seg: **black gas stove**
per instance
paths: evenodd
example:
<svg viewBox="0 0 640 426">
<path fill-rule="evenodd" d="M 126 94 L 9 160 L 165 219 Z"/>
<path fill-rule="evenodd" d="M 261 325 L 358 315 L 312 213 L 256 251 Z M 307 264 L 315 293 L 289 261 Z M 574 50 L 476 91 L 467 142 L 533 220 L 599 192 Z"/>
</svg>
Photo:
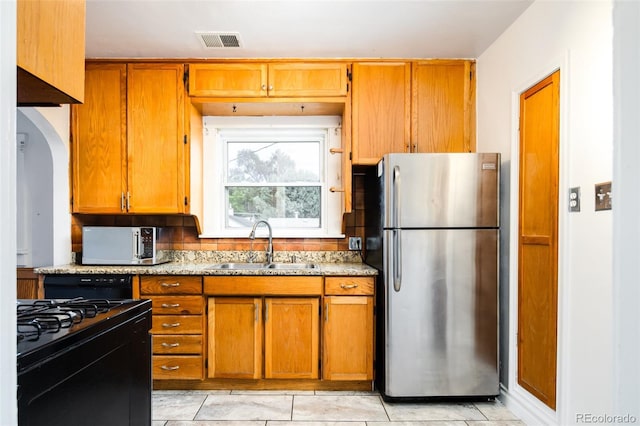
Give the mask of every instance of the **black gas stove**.
<svg viewBox="0 0 640 426">
<path fill-rule="evenodd" d="M 68 299 L 17 300 L 17 327 L 18 418 L 20 426 L 84 424 L 90 417 L 92 425 L 145 425 L 151 423 L 151 338 L 149 334 L 151 327 L 151 302 L 147 300 L 110 300 L 77 298 Z"/>
</svg>

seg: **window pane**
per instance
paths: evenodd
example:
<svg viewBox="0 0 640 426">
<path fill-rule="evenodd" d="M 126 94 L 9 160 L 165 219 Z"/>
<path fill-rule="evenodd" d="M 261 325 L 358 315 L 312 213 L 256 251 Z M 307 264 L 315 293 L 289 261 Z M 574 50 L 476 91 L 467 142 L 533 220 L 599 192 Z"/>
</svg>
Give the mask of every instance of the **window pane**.
<svg viewBox="0 0 640 426">
<path fill-rule="evenodd" d="M 320 182 L 320 145 L 319 141 L 291 142 L 229 142 L 227 144 L 227 181 L 235 183 L 244 182 L 248 183 L 303 182 Z"/>
<path fill-rule="evenodd" d="M 227 227 L 236 228 L 251 227 L 256 220 L 265 219 L 275 228 L 320 228 L 320 202 L 321 190 L 319 186 L 262 186 L 260 187 L 228 187 L 226 192 L 227 218 Z"/>
</svg>

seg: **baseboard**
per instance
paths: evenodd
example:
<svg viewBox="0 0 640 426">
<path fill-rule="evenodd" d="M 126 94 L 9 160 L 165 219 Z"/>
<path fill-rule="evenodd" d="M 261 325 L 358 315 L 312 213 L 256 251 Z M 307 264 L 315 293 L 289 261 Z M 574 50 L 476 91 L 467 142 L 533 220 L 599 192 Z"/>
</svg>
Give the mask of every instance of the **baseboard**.
<svg viewBox="0 0 640 426">
<path fill-rule="evenodd" d="M 548 425 L 550 426 L 559 425 L 557 417 L 536 407 L 525 395 L 514 392 L 506 388 L 501 383 L 500 388 L 500 394 L 498 398 L 508 409 L 527 425 L 533 425 L 537 426 Z"/>
</svg>

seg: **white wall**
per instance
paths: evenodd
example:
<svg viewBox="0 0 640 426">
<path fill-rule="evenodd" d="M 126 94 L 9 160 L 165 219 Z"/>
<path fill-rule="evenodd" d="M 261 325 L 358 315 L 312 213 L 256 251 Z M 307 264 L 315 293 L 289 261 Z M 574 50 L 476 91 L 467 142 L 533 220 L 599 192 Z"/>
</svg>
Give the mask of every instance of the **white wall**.
<svg viewBox="0 0 640 426">
<path fill-rule="evenodd" d="M 509 366 L 506 387 L 505 401 L 526 420 L 536 423 L 576 424 L 578 414 L 612 414 L 612 216 L 611 211 L 594 212 L 594 183 L 612 180 L 612 5 L 610 1 L 568 2 L 538 0 L 477 59 L 478 151 L 501 151 L 503 162 L 503 218 L 511 218 L 503 227 L 503 284 L 508 291 L 507 299 L 500 301 L 509 304 L 508 355 Z M 518 97 L 520 93 L 558 68 L 560 72 L 560 140 L 559 295 L 557 412 L 551 411 L 516 384 L 515 328 L 517 323 L 517 253 Z M 581 213 L 568 213 L 567 203 L 568 187 L 581 186 Z"/>
<path fill-rule="evenodd" d="M 19 132 L 25 132 L 29 134 L 25 159 L 25 167 L 29 178 L 28 187 L 31 193 L 32 235 L 32 266 L 45 266 L 66 264 L 71 262 L 71 218 L 69 206 L 70 189 L 69 184 L 69 137 L 70 109 L 68 104 L 60 107 L 44 108 L 19 108 L 17 124 Z"/>
<path fill-rule="evenodd" d="M 16 94 L 16 11 L 15 0 L 0 0 L 0 7 L 0 78 L 0 198 L 3 204 L 0 213 L 0 367 L 0 422 L 7 426 L 17 424 L 16 383 L 16 340 L 15 333 L 16 325 L 15 318 L 16 280 L 15 257 L 16 250 L 15 227 L 16 221 L 15 212 L 16 188 L 15 183 L 16 161 L 16 139 L 15 116 Z"/>
<path fill-rule="evenodd" d="M 613 367 L 614 383 L 614 413 L 628 413 L 640 420 L 640 291 L 637 280 L 640 275 L 640 183 L 640 112 L 640 2 L 617 0 L 614 4 L 614 180 L 615 207 L 613 211 L 614 221 L 614 283 L 613 287 L 614 341 L 615 358 Z"/>
</svg>

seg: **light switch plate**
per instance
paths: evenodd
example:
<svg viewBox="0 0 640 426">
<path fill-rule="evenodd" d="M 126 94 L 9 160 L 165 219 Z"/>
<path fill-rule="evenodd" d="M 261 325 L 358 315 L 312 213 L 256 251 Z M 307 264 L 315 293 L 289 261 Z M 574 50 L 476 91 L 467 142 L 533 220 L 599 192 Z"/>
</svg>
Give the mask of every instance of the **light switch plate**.
<svg viewBox="0 0 640 426">
<path fill-rule="evenodd" d="M 573 187 L 569 189 L 569 211 L 572 212 L 580 212 L 580 187 Z"/>
<path fill-rule="evenodd" d="M 612 208 L 611 186 L 611 182 L 606 182 L 602 183 L 595 184 L 595 211 L 607 210 L 611 210 Z"/>
</svg>

